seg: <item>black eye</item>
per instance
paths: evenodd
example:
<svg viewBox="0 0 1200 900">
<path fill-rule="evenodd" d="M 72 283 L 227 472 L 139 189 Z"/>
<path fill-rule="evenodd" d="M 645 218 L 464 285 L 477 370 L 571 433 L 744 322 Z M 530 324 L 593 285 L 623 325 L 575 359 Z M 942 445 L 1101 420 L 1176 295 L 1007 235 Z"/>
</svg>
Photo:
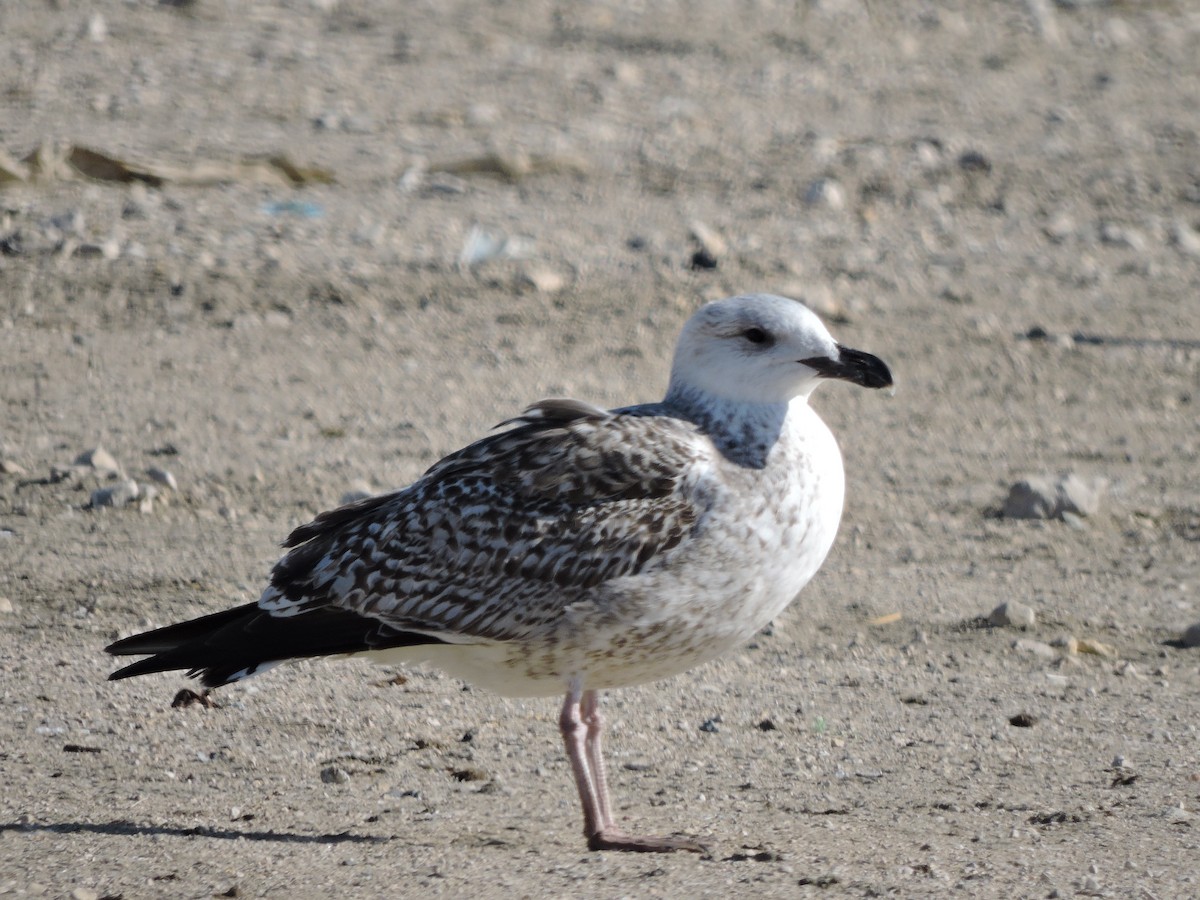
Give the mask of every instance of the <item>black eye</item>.
<svg viewBox="0 0 1200 900">
<path fill-rule="evenodd" d="M 762 329 L 757 327 L 749 327 L 741 334 L 746 340 L 753 344 L 760 345 L 765 345 L 771 343 L 771 339 L 768 333 Z"/>
</svg>

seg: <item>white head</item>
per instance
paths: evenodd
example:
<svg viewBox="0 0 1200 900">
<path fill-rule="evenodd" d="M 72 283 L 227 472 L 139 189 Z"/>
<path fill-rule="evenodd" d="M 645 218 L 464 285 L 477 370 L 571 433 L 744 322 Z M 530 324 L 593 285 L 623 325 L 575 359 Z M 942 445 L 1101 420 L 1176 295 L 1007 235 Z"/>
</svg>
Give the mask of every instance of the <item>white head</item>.
<svg viewBox="0 0 1200 900">
<path fill-rule="evenodd" d="M 887 366 L 875 356 L 840 346 L 815 314 L 797 301 L 765 293 L 733 297 L 711 303 L 694 313 L 683 328 L 676 347 L 667 397 L 697 391 L 736 402 L 767 404 L 786 403 L 797 397 L 808 397 L 821 378 L 838 378 L 869 387 L 886 387 L 893 384 Z"/>
</svg>

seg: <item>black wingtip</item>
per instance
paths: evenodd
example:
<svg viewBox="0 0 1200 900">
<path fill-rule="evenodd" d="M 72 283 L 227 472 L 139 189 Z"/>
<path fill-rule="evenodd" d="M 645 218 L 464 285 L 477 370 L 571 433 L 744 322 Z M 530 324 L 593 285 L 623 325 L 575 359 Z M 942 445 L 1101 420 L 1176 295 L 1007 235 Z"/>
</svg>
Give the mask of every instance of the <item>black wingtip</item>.
<svg viewBox="0 0 1200 900">
<path fill-rule="evenodd" d="M 252 603 L 115 641 L 105 648 L 108 653 L 119 656 L 144 654 L 148 656 L 108 675 L 110 681 L 156 673 L 181 670 L 211 689 L 244 678 L 288 660 L 445 642 L 436 636 L 394 628 L 376 619 L 346 609 L 319 607 L 298 615 L 275 616 Z"/>
</svg>

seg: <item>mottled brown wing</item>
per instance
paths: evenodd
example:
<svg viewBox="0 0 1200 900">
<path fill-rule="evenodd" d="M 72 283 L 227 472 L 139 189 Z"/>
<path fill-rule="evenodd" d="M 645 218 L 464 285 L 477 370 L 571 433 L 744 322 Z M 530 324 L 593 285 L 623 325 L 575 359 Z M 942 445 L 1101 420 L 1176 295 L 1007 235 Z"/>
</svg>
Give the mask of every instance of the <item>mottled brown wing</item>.
<svg viewBox="0 0 1200 900">
<path fill-rule="evenodd" d="M 612 413 L 572 401 L 547 401 L 527 411 L 510 430 L 485 438 L 442 460 L 409 488 L 322 514 L 289 536 L 290 552 L 277 564 L 259 605 L 276 615 L 292 615 L 323 607 L 347 609 L 402 629 L 504 641 L 538 629 L 603 581 L 640 572 L 685 540 L 703 510 L 696 485 L 712 461 L 710 447 L 689 423 L 642 410 Z"/>
</svg>

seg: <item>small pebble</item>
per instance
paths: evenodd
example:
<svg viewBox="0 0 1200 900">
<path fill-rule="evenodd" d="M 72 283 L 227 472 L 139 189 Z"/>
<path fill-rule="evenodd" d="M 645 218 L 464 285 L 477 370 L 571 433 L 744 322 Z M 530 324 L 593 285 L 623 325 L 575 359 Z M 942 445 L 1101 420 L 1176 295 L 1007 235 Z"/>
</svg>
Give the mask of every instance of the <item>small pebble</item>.
<svg viewBox="0 0 1200 900">
<path fill-rule="evenodd" d="M 1057 513 L 1057 492 L 1051 479 L 1043 477 L 1033 476 L 1017 482 L 1011 486 L 1003 508 L 1003 515 L 1007 518 L 1029 519 L 1042 518 L 1051 518 Z"/>
<path fill-rule="evenodd" d="M 1051 642 L 1052 646 L 1065 650 L 1069 655 L 1074 655 L 1079 653 L 1079 640 L 1072 636 L 1065 636 L 1057 638 Z"/>
<path fill-rule="evenodd" d="M 846 205 L 846 194 L 844 188 L 835 178 L 820 178 L 809 184 L 804 195 L 804 201 L 808 206 L 825 208 L 836 211 L 844 209 Z"/>
<path fill-rule="evenodd" d="M 326 784 L 347 784 L 350 780 L 350 775 L 343 768 L 336 766 L 328 766 L 321 771 L 320 776 L 322 782 Z"/>
<path fill-rule="evenodd" d="M 1073 473 L 1056 478 L 1045 476 L 1029 476 L 1011 485 L 1003 507 L 1003 515 L 1008 518 L 1027 519 L 1038 519 L 1063 518 L 1066 513 L 1077 516 L 1092 516 L 1099 510 L 1101 497 L 1107 486 L 1107 480 L 1102 478 L 1086 479 Z"/>
<path fill-rule="evenodd" d="M 175 477 L 170 471 L 157 467 L 150 467 L 147 471 L 147 476 L 152 480 L 167 487 L 173 491 L 178 491 L 178 486 Z"/>
<path fill-rule="evenodd" d="M 1181 645 L 1185 648 L 1193 648 L 1200 647 L 1200 621 L 1189 626 L 1182 634 L 1180 640 Z"/>
<path fill-rule="evenodd" d="M 137 482 L 131 479 L 126 479 L 113 484 L 93 491 L 90 502 L 92 508 L 110 507 L 115 508 L 123 507 L 138 499 L 140 492 Z"/>
<path fill-rule="evenodd" d="M 1192 257 L 1200 257 L 1200 234 L 1185 221 L 1178 221 L 1172 226 L 1171 233 L 1172 242 L 1180 252 Z"/>
<path fill-rule="evenodd" d="M 1028 653 L 1044 659 L 1052 660 L 1057 658 L 1058 654 L 1050 645 L 1043 642 L 1024 638 L 1014 640 L 1011 647 L 1019 652 Z"/>
<path fill-rule="evenodd" d="M 96 43 L 101 43 L 105 41 L 108 35 L 107 24 L 104 16 L 97 12 L 92 14 L 89 18 L 84 29 L 86 35 L 89 40 Z"/>
<path fill-rule="evenodd" d="M 1052 241 L 1056 243 L 1063 243 L 1076 233 L 1076 225 L 1074 219 L 1063 210 L 1051 216 L 1043 226 L 1043 233 Z"/>
<path fill-rule="evenodd" d="M 520 278 L 521 287 L 530 288 L 539 293 L 552 294 L 561 291 L 566 285 L 566 278 L 561 274 L 551 269 L 539 267 L 533 267 L 522 272 Z"/>
<path fill-rule="evenodd" d="M 138 509 L 140 513 L 147 514 L 153 512 L 155 500 L 159 493 L 158 489 L 153 485 L 147 485 L 140 489 L 141 494 L 138 500 Z"/>
<path fill-rule="evenodd" d="M 1116 658 L 1118 654 L 1116 650 L 1111 646 L 1095 640 L 1085 638 L 1077 640 L 1077 649 L 1080 654 L 1089 654 L 1109 658 Z"/>
<path fill-rule="evenodd" d="M 1026 6 L 1033 21 L 1036 31 L 1045 43 L 1052 46 L 1057 46 L 1061 40 L 1054 6 L 1047 0 L 1026 0 Z"/>
<path fill-rule="evenodd" d="M 718 259 L 727 253 L 727 242 L 717 231 L 700 221 L 692 221 L 689 227 L 690 236 L 695 240 L 701 249 L 714 259 Z"/>
<path fill-rule="evenodd" d="M 1016 601 L 1006 601 L 995 608 L 989 616 L 989 621 L 993 626 L 1001 627 L 1030 628 L 1036 623 L 1036 615 L 1033 609 Z"/>
<path fill-rule="evenodd" d="M 121 467 L 110 453 L 100 445 L 78 455 L 72 463 L 77 466 L 87 466 L 104 473 L 121 473 Z"/>
<path fill-rule="evenodd" d="M 719 732 L 719 725 L 721 721 L 721 716 L 715 716 L 704 721 L 700 726 L 700 731 L 708 733 L 715 733 Z"/>
<path fill-rule="evenodd" d="M 1116 675 L 1140 680 L 1143 676 L 1138 671 L 1135 665 L 1131 662 L 1126 660 L 1120 663 L 1114 671 Z"/>
<path fill-rule="evenodd" d="M 939 168 L 943 163 L 943 156 L 941 148 L 936 144 L 929 141 L 918 141 L 914 147 L 914 155 L 916 164 L 920 169 L 931 172 Z"/>
<path fill-rule="evenodd" d="M 51 216 L 48 223 L 50 228 L 69 235 L 80 236 L 84 232 L 85 221 L 81 211 L 77 209 Z"/>
<path fill-rule="evenodd" d="M 1093 516 L 1099 509 L 1101 496 L 1107 486 L 1107 480 L 1102 478 L 1085 479 L 1072 473 L 1060 479 L 1057 485 L 1060 497 L 1060 512 L 1072 513 L 1081 516 Z"/>
<path fill-rule="evenodd" d="M 1103 243 L 1113 246 L 1125 248 L 1140 252 L 1144 251 L 1146 246 L 1146 240 L 1143 234 L 1135 229 L 1120 226 L 1110 222 L 1105 222 L 1100 229 L 1100 238 Z"/>
<path fill-rule="evenodd" d="M 961 154 L 958 160 L 958 165 L 964 172 L 973 173 L 990 173 L 992 169 L 992 163 L 981 151 L 971 149 L 966 151 Z"/>
</svg>

